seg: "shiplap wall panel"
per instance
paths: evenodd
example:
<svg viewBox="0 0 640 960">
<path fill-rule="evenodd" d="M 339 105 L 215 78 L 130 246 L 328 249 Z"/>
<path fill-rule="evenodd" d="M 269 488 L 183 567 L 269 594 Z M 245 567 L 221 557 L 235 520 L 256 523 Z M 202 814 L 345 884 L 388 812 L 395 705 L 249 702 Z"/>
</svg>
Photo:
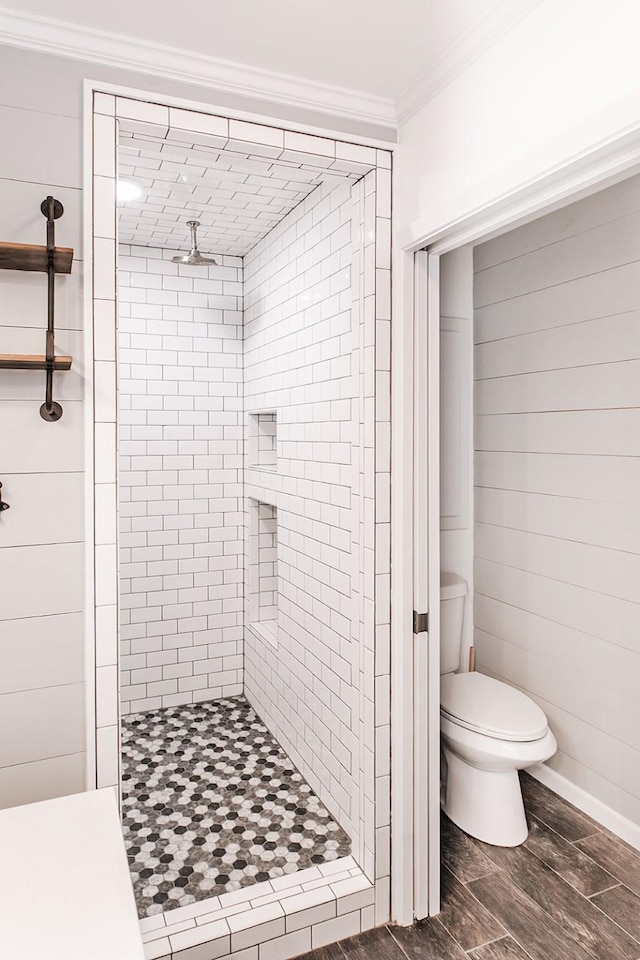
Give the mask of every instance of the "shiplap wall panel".
<svg viewBox="0 0 640 960">
<path fill-rule="evenodd" d="M 637 747 L 637 732 L 640 727 L 640 702 L 637 697 L 619 696 L 617 681 L 611 686 L 606 685 L 602 678 L 590 671 L 588 662 L 567 663 L 556 659 L 553 671 L 548 671 L 548 658 L 535 651 L 527 650 L 478 629 L 477 638 L 495 662 L 500 664 L 507 679 L 514 678 L 515 682 L 524 674 L 531 686 L 544 689 L 546 700 L 575 717 L 588 718 L 589 723 L 630 747 Z"/>
<path fill-rule="evenodd" d="M 622 503 L 637 504 L 640 487 L 640 459 L 632 457 L 603 457 L 583 455 L 547 454 L 532 454 L 525 452 L 475 452 L 475 486 L 579 498 L 585 500 L 605 500 L 610 503 Z"/>
<path fill-rule="evenodd" d="M 604 191 L 599 191 L 584 199 L 578 204 L 570 204 L 551 214 L 502 235 L 489 243 L 477 247 L 474 256 L 476 271 L 484 270 L 492 266 L 534 251 L 547 244 L 557 243 L 584 231 L 618 219 L 640 210 L 640 193 L 633 177 L 622 181 Z"/>
<path fill-rule="evenodd" d="M 604 549 L 600 547 L 547 535 L 540 535 L 486 523 L 478 523 L 476 530 L 477 543 L 476 555 L 480 558 L 500 563 L 507 563 L 517 569 L 571 583 L 580 587 L 621 599 L 635 601 L 640 580 L 640 556 L 613 549 Z"/>
<path fill-rule="evenodd" d="M 640 282 L 640 263 L 634 262 L 622 266 L 531 292 L 517 298 L 517 305 L 510 299 L 474 309 L 475 342 L 479 343 L 555 327 L 567 321 L 577 323 L 608 316 L 618 315 L 637 308 L 637 299 L 634 294 Z"/>
<path fill-rule="evenodd" d="M 475 576 L 474 633 L 480 669 L 526 690 L 546 712 L 560 748 L 549 765 L 622 814 L 640 824 L 640 605 L 640 177 L 636 177 L 477 248 L 475 255 Z"/>
<path fill-rule="evenodd" d="M 84 591 L 81 579 L 70 575 L 83 561 L 83 544 L 76 542 L 41 545 L 17 546 L 0 550 L 0 621 L 45 616 L 54 614 L 78 612 L 83 609 Z"/>
<path fill-rule="evenodd" d="M 548 244 L 521 257 L 517 257 L 475 274 L 474 294 L 475 302 L 479 307 L 521 296 L 524 294 L 611 269 L 640 259 L 640 214 L 636 213 L 585 231 L 563 241 Z"/>
<path fill-rule="evenodd" d="M 483 595 L 477 595 L 475 606 L 475 623 L 478 630 L 487 633 L 490 628 L 494 636 L 546 658 L 547 663 L 552 660 L 568 664 L 579 669 L 585 649 L 589 648 L 588 670 L 601 678 L 604 685 L 610 687 L 617 685 L 623 695 L 636 699 L 640 698 L 637 681 L 640 668 L 640 651 L 635 651 L 545 617 L 533 613 L 529 610 Z"/>
<path fill-rule="evenodd" d="M 634 553 L 640 540 L 640 505 L 619 504 L 602 501 L 586 501 L 573 497 L 551 497 L 508 490 L 496 491 L 486 488 L 477 490 L 476 503 L 476 520 L 548 536 L 562 537 L 567 540 L 593 544 L 602 547 Z"/>
<path fill-rule="evenodd" d="M 476 345 L 477 379 L 481 380 L 539 371 L 554 370 L 636 359 L 640 351 L 640 311 L 636 310 L 579 323 L 572 323 L 556 328 L 519 335 L 514 349 L 514 337 Z"/>
<path fill-rule="evenodd" d="M 595 752 L 594 748 L 600 747 L 599 773 L 616 782 L 621 790 L 637 796 L 640 785 L 640 767 L 637 762 L 635 737 L 640 717 L 639 702 L 626 698 L 621 698 L 614 687 L 608 688 L 587 672 L 558 664 L 550 673 L 546 659 L 524 651 L 509 643 L 478 631 L 478 637 L 506 680 L 519 685 L 519 678 L 526 674 L 529 685 L 545 688 L 544 707 L 551 719 L 552 712 L 561 717 L 560 731 L 567 731 L 567 739 L 572 746 L 586 748 L 587 756 Z"/>
<path fill-rule="evenodd" d="M 640 360 L 629 360 L 618 363 L 602 363 L 596 366 L 566 368 L 535 373 L 499 377 L 478 381 L 475 386 L 475 409 L 477 414 L 530 413 L 557 410 L 605 409 L 628 406 L 635 401 L 640 374 Z"/>
<path fill-rule="evenodd" d="M 0 765 L 4 767 L 22 763 L 43 760 L 56 755 L 72 755 L 82 751 L 84 742 L 83 718 L 84 714 L 84 692 L 82 682 L 4 694 L 0 699 L 0 728 L 5 731 L 12 730 L 12 735 L 3 737 L 0 746 Z"/>
<path fill-rule="evenodd" d="M 83 609 L 85 600 L 84 511 L 83 479 L 84 397 L 82 262 L 81 119 L 47 98 L 34 108 L 0 107 L 4 143 L 0 160 L 0 201 L 2 208 L 2 241 L 43 245 L 47 226 L 39 206 L 49 193 L 64 204 L 64 216 L 56 221 L 56 245 L 75 248 L 72 275 L 56 277 L 56 351 L 73 355 L 72 370 L 55 376 L 53 395 L 63 403 L 64 417 L 54 425 L 40 419 L 39 408 L 44 399 L 45 375 L 40 371 L 4 371 L 0 382 L 0 465 L 3 496 L 12 508 L 0 516 L 0 718 L 5 742 L 0 750 L 0 807 L 39 800 L 85 789 L 84 755 L 85 751 Z M 44 353 L 47 321 L 47 280 L 45 274 L 3 270 L 0 275 L 2 353 Z"/>
<path fill-rule="evenodd" d="M 2 497 L 10 504 L 11 508 L 2 515 L 2 543 L 4 547 L 42 545 L 80 541 L 84 539 L 83 513 L 74 509 L 77 503 L 82 501 L 84 490 L 84 476 L 79 472 L 67 473 L 46 473 L 12 474 L 3 479 Z M 61 517 L 66 517 L 66 522 L 61 522 Z"/>
<path fill-rule="evenodd" d="M 50 425 L 39 417 L 39 407 L 44 398 L 44 392 L 40 401 L 16 400 L 2 401 L 3 414 L 0 418 L 0 449 L 2 453 L 2 462 L 5 473 L 77 472 L 84 470 L 82 438 L 83 414 L 82 404 L 78 402 L 65 402 L 63 418 L 57 422 L 55 433 L 49 429 Z M 44 391 L 44 375 L 23 370 L 23 375 L 29 378 L 38 377 L 39 383 Z"/>
<path fill-rule="evenodd" d="M 491 597 L 589 634 L 604 638 L 614 635 L 614 642 L 632 649 L 640 650 L 640 606 L 636 603 L 597 593 L 582 587 L 511 567 L 505 564 L 476 557 L 475 570 L 478 591 L 481 595 Z"/>
<path fill-rule="evenodd" d="M 526 414 L 489 415 L 483 417 L 476 435 L 476 449 L 484 451 L 503 451 L 545 453 L 585 454 L 605 456 L 636 456 L 640 454 L 640 410 L 636 408 L 580 411 L 560 411 Z"/>
</svg>

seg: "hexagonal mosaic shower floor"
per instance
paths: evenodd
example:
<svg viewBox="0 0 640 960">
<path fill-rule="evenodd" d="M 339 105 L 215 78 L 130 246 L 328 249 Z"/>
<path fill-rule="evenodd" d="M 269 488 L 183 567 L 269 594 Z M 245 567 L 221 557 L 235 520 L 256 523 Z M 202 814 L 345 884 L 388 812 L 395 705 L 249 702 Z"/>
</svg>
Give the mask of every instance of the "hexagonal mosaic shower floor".
<svg viewBox="0 0 640 960">
<path fill-rule="evenodd" d="M 123 828 L 139 915 L 148 916 L 344 856 L 350 853 L 350 840 L 328 812 L 244 698 L 240 697 L 127 715 L 122 721 L 123 805 Z"/>
</svg>

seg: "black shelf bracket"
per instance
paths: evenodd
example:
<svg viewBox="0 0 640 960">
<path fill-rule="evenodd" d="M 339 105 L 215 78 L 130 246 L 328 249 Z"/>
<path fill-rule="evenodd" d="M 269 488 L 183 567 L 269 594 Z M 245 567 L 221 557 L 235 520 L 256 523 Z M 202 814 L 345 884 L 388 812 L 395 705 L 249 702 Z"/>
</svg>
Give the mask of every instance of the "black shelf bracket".
<svg viewBox="0 0 640 960">
<path fill-rule="evenodd" d="M 41 204 L 41 212 L 47 219 L 46 237 L 48 296 L 48 307 L 45 364 L 46 374 L 45 401 L 40 408 L 40 415 L 45 421 L 56 422 L 62 417 L 63 411 L 61 405 L 53 400 L 53 376 L 55 368 L 54 346 L 55 324 L 55 284 L 56 262 L 55 235 L 55 220 L 61 217 L 64 212 L 63 204 L 49 195 Z"/>
</svg>

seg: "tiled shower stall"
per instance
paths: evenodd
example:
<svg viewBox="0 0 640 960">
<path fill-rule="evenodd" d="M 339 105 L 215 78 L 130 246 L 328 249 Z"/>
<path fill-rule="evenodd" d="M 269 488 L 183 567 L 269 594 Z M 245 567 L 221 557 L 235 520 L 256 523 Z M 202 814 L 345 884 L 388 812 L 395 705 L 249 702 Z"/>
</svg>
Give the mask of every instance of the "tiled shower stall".
<svg viewBox="0 0 640 960">
<path fill-rule="evenodd" d="M 272 955 L 284 958 L 387 920 L 389 910 L 390 808 L 389 681 L 390 361 L 390 154 L 382 150 L 96 93 L 94 99 L 94 265 L 95 485 L 96 772 L 98 785 L 122 782 L 126 834 L 148 953 L 156 958 L 203 943 L 215 958 L 268 941 Z M 198 206 L 206 251 L 218 264 L 187 267 L 172 260 L 185 249 L 188 202 L 175 202 L 180 193 Z M 144 210 L 114 203 L 115 172 L 146 184 Z M 217 173 L 225 208 L 205 198 Z M 173 885 L 156 886 L 162 869 L 171 871 Z M 211 792 L 213 779 L 228 792 L 223 799 Z M 110 272 L 118 262 L 117 289 Z"/>
</svg>

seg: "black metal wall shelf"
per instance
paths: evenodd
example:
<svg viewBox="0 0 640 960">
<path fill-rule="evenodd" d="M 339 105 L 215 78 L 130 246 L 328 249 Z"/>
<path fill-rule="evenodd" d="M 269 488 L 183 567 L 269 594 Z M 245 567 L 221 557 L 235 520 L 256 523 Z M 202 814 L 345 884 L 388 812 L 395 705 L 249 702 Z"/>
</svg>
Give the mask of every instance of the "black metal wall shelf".
<svg viewBox="0 0 640 960">
<path fill-rule="evenodd" d="M 61 405 L 53 400 L 53 371 L 68 371 L 72 365 L 72 357 L 54 355 L 55 273 L 69 274 L 72 268 L 73 252 L 72 248 L 55 248 L 55 221 L 64 214 L 63 205 L 50 195 L 40 205 L 41 212 L 47 219 L 46 246 L 8 243 L 0 243 L 0 269 L 46 272 L 48 279 L 48 312 L 45 355 L 22 355 L 0 354 L 0 369 L 46 370 L 46 390 L 45 401 L 40 408 L 40 416 L 50 423 L 60 419 L 63 413 Z"/>
</svg>

